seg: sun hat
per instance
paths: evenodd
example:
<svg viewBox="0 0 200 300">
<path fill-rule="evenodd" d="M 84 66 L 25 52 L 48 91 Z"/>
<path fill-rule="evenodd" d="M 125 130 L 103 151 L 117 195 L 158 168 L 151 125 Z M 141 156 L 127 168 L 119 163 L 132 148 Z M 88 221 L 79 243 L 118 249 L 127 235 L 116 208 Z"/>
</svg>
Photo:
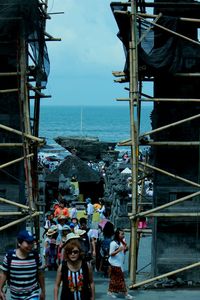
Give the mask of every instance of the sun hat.
<svg viewBox="0 0 200 300">
<path fill-rule="evenodd" d="M 74 239 L 79 239 L 80 237 L 80 236 L 71 232 L 71 233 L 68 234 L 66 240 L 65 245 L 69 240 Z"/>
<path fill-rule="evenodd" d="M 51 236 L 56 233 L 57 233 L 57 229 L 54 230 L 50 228 L 50 230 L 49 228 L 46 234 L 47 236 Z"/>
<path fill-rule="evenodd" d="M 30 243 L 34 242 L 35 238 L 34 240 L 34 237 L 31 232 L 30 232 L 26 230 L 23 230 L 19 232 L 17 238 L 18 241 L 20 242 L 27 241 L 25 242 L 30 242 Z"/>
<path fill-rule="evenodd" d="M 65 224 L 62 228 L 61 230 L 64 231 L 62 230 L 67 230 L 71 231 L 70 226 L 69 226 Z"/>
<path fill-rule="evenodd" d="M 75 231 L 75 235 L 76 234 L 80 236 L 86 233 L 86 230 L 78 229 L 76 229 Z"/>
<path fill-rule="evenodd" d="M 58 215 L 58 220 L 63 220 L 68 218 L 64 215 Z"/>
<path fill-rule="evenodd" d="M 59 230 L 58 229 L 57 225 L 53 225 L 55 224 L 51 225 L 50 229 L 54 230 L 55 231 Z"/>
</svg>

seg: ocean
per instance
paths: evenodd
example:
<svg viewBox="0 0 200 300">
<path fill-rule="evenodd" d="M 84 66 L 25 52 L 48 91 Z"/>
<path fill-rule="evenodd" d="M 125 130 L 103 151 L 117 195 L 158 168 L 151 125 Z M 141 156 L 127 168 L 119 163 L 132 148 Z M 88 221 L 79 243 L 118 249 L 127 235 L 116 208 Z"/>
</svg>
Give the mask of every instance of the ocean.
<svg viewBox="0 0 200 300">
<path fill-rule="evenodd" d="M 54 145 L 57 143 L 53 140 L 58 136 L 75 136 L 79 135 L 97 137 L 102 141 L 119 142 L 130 138 L 130 126 L 129 107 L 127 106 L 51 106 L 41 106 L 40 127 L 39 134 L 41 137 L 45 137 L 48 145 Z M 151 130 L 150 119 L 150 114 L 152 110 L 152 106 L 145 106 L 142 108 L 141 119 L 141 128 L 140 132 L 145 132 Z"/>
</svg>

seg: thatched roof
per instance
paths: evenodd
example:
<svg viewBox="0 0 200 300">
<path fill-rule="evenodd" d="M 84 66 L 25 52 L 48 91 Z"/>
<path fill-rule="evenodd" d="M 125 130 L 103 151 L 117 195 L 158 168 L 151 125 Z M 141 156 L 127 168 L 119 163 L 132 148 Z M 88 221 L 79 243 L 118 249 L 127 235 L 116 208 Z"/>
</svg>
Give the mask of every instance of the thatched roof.
<svg viewBox="0 0 200 300">
<path fill-rule="evenodd" d="M 59 177 L 62 173 L 66 178 L 71 178 L 74 176 L 76 177 L 78 182 L 98 182 L 100 181 L 100 177 L 99 173 L 94 170 L 79 158 L 76 156 L 71 156 L 71 155 L 64 159 L 63 161 L 52 173 L 47 175 L 46 177 L 46 181 L 57 182 L 59 181 Z"/>
</svg>

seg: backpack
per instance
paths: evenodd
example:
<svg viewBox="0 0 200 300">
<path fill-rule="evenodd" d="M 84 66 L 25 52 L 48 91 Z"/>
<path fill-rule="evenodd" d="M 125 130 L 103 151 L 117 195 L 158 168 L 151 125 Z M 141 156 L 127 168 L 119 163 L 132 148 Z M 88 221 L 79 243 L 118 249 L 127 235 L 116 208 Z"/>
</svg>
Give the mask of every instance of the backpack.
<svg viewBox="0 0 200 300">
<path fill-rule="evenodd" d="M 10 268 L 13 257 L 13 253 L 14 254 L 16 250 L 14 249 L 10 250 L 7 253 L 7 263 L 8 267 L 7 278 L 7 282 L 9 286 L 10 283 Z M 37 268 L 38 271 L 39 263 L 39 255 L 37 251 L 33 250 L 34 251 L 30 252 L 34 254 L 34 258 L 36 262 Z M 37 271 L 37 275 L 38 277 L 38 273 Z"/>
</svg>

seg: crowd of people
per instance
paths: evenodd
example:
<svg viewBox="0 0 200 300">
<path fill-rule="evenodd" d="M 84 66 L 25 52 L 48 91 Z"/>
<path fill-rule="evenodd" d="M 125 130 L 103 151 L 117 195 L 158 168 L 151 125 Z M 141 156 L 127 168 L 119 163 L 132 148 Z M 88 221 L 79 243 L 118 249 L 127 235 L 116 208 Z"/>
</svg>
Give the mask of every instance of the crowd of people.
<svg viewBox="0 0 200 300">
<path fill-rule="evenodd" d="M 129 250 L 122 229 L 116 229 L 106 214 L 106 209 L 104 200 L 100 198 L 99 205 L 95 206 L 91 203 L 91 199 L 87 197 L 85 216 L 78 219 L 76 205 L 73 203 L 70 210 L 65 206 L 64 200 L 61 200 L 53 206 L 53 210 L 47 213 L 44 227 L 43 238 L 43 250 L 42 255 L 38 255 L 34 248 L 35 241 L 33 235 L 29 232 L 24 230 L 18 234 L 17 241 L 17 248 L 6 254 L 3 261 L 0 288 L 0 299 L 6 299 L 3 289 L 4 283 L 9 282 L 12 299 L 33 299 L 31 300 L 45 299 L 45 294 L 44 271 L 53 270 L 57 271 L 54 289 L 54 300 L 58 300 L 59 294 L 61 299 L 86 299 L 95 300 L 95 285 L 93 277 L 93 272 L 100 272 L 105 276 L 110 278 L 108 293 L 109 297 L 116 298 L 117 293 L 122 293 L 126 299 L 134 298 L 128 294 L 124 278 L 123 267 L 126 252 Z M 100 216 L 98 226 L 94 226 L 93 219 L 94 209 L 98 212 Z"/>
</svg>

